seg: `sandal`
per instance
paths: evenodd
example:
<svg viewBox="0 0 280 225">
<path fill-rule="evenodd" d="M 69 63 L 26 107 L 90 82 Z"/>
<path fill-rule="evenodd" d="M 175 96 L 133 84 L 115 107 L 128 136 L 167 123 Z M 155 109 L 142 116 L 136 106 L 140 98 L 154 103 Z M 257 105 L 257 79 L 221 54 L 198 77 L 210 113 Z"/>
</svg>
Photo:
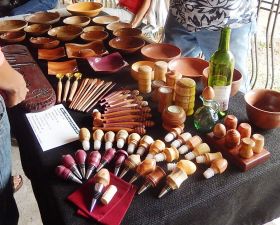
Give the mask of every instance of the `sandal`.
<svg viewBox="0 0 280 225">
<path fill-rule="evenodd" d="M 12 176 L 12 184 L 14 194 L 16 192 L 22 187 L 23 183 L 23 179 L 21 175 L 16 175 Z"/>
</svg>

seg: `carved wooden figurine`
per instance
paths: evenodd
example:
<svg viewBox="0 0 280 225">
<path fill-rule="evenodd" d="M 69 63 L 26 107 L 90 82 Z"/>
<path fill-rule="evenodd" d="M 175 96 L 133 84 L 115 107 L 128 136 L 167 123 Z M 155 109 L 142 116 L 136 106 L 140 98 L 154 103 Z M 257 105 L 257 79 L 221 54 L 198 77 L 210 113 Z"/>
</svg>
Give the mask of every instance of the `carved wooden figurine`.
<svg viewBox="0 0 280 225">
<path fill-rule="evenodd" d="M 174 147 L 169 147 L 171 148 L 166 148 L 162 151 L 164 152 L 159 153 L 154 156 L 154 159 L 158 162 L 164 161 L 171 162 L 178 159 L 179 157 L 179 151 Z"/>
<path fill-rule="evenodd" d="M 183 129 L 180 127 L 176 127 L 178 128 L 172 128 L 170 132 L 166 135 L 164 139 L 166 142 L 170 142 L 176 138 L 183 132 Z"/>
<path fill-rule="evenodd" d="M 134 154 L 130 155 L 125 161 L 124 164 L 125 168 L 122 171 L 119 177 L 121 178 L 130 170 L 134 170 L 141 162 L 141 160 L 140 155 L 136 154 Z"/>
<path fill-rule="evenodd" d="M 107 150 L 104 154 L 101 159 L 101 161 L 99 165 L 96 170 L 97 172 L 101 169 L 113 159 L 115 155 L 116 151 L 114 148 L 111 148 Z"/>
<path fill-rule="evenodd" d="M 144 135 L 140 140 L 139 146 L 137 150 L 137 153 L 135 154 L 139 154 L 141 157 L 149 147 L 154 141 L 153 138 L 147 135 Z"/>
<path fill-rule="evenodd" d="M 156 161 L 153 159 L 146 159 L 144 160 L 137 166 L 135 171 L 136 171 L 135 175 L 133 176 L 129 182 L 129 183 L 133 183 L 135 181 L 140 177 L 146 176 L 148 174 L 154 171 L 156 167 Z"/>
<path fill-rule="evenodd" d="M 155 155 L 162 152 L 165 148 L 165 144 L 164 142 L 160 140 L 157 140 L 150 145 L 148 156 L 147 154 L 146 158 L 154 158 Z"/>
<path fill-rule="evenodd" d="M 250 158 L 254 155 L 253 150 L 254 146 L 255 148 L 255 142 L 250 138 L 245 138 L 241 139 L 241 142 L 239 151 L 239 155 L 243 158 L 248 159 Z"/>
<path fill-rule="evenodd" d="M 178 148 L 182 145 L 186 143 L 192 136 L 189 132 L 185 132 L 185 133 L 180 134 L 177 139 L 172 142 L 171 145 L 173 147 Z"/>
<path fill-rule="evenodd" d="M 72 173 L 73 172 L 79 179 L 82 179 L 82 177 L 79 171 L 76 163 L 73 157 L 69 154 L 65 155 L 63 155 L 62 158 L 62 164 L 66 167 L 70 169 Z"/>
<path fill-rule="evenodd" d="M 100 150 L 101 146 L 101 142 L 104 135 L 104 132 L 100 129 L 96 129 L 98 130 L 95 130 L 93 134 L 94 146 L 94 150 Z"/>
<path fill-rule="evenodd" d="M 217 159 L 212 162 L 210 168 L 207 169 L 203 174 L 206 179 L 208 179 L 214 176 L 215 174 L 219 174 L 223 173 L 226 169 L 228 165 L 228 163 L 226 159 L 222 158 L 218 159 Z"/>
<path fill-rule="evenodd" d="M 210 164 L 213 160 L 221 158 L 223 158 L 223 157 L 221 152 L 217 152 L 215 153 L 206 153 L 203 155 L 201 155 L 196 157 L 196 162 L 199 163 Z"/>
<path fill-rule="evenodd" d="M 185 157 L 188 160 L 192 160 L 196 158 L 197 156 L 202 155 L 206 153 L 209 153 L 210 152 L 210 148 L 208 144 L 206 143 L 202 143 L 196 147 L 195 148 L 193 151 L 186 154 Z"/>
<path fill-rule="evenodd" d="M 75 160 L 77 163 L 81 172 L 83 178 L 85 178 L 85 163 L 87 155 L 85 151 L 80 149 L 81 150 L 77 150 L 75 154 Z"/>
<path fill-rule="evenodd" d="M 100 155 L 99 151 L 92 151 L 87 158 L 86 162 L 87 166 L 87 169 L 85 178 L 88 179 L 94 171 L 98 166 L 100 162 L 101 158 L 101 153 Z"/>
<path fill-rule="evenodd" d="M 82 143 L 83 149 L 87 151 L 88 150 L 90 149 L 90 135 L 91 137 L 89 130 L 86 128 L 81 128 L 79 132 L 79 139 Z"/>
<path fill-rule="evenodd" d="M 126 130 L 121 130 L 116 134 L 117 146 L 119 148 L 123 148 L 124 145 L 127 139 L 129 134 L 128 133 Z"/>
<path fill-rule="evenodd" d="M 128 140 L 128 146 L 127 150 L 128 154 L 133 154 L 133 153 L 139 142 L 141 138 L 141 136 L 137 133 L 133 133 L 129 135 Z"/>
<path fill-rule="evenodd" d="M 198 146 L 198 145 L 202 143 L 202 139 L 198 136 L 196 135 L 192 137 L 188 140 L 187 141 L 185 144 L 181 146 L 178 150 L 180 154 L 184 154 L 189 151 L 193 149 Z"/>
<path fill-rule="evenodd" d="M 105 146 L 105 150 L 107 150 L 113 147 L 113 143 L 115 138 L 115 133 L 113 131 L 109 131 L 107 132 L 106 132 L 104 136 Z"/>
<path fill-rule="evenodd" d="M 72 173 L 70 169 L 69 169 L 64 166 L 60 165 L 56 167 L 55 172 L 57 176 L 65 180 L 71 180 L 77 183 L 82 184 L 82 181 L 81 181 Z"/>
</svg>

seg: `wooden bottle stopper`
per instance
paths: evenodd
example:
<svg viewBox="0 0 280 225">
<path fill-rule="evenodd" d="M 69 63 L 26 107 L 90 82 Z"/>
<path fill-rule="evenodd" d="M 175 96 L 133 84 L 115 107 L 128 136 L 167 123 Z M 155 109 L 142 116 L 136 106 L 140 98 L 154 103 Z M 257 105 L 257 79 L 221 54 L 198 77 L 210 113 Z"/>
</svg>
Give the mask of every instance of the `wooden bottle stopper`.
<svg viewBox="0 0 280 225">
<path fill-rule="evenodd" d="M 210 152 L 210 148 L 208 144 L 206 143 L 202 143 L 200 144 L 196 147 L 195 147 L 193 151 L 185 155 L 185 158 L 188 160 L 192 160 L 197 157 L 197 156 L 202 155 L 206 153 L 209 153 Z"/>
<path fill-rule="evenodd" d="M 223 158 L 222 154 L 221 152 L 218 152 L 214 153 L 206 153 L 203 155 L 197 156 L 196 158 L 196 162 L 199 163 L 210 164 L 213 160 Z"/>
<path fill-rule="evenodd" d="M 87 151 L 88 149 L 89 151 L 90 145 L 90 141 L 89 143 L 90 137 L 91 136 L 89 130 L 86 128 L 81 128 L 79 132 L 79 139 L 82 143 L 83 149 Z"/>
<path fill-rule="evenodd" d="M 104 132 L 100 129 L 96 129 L 98 130 L 95 130 L 93 134 L 94 146 L 94 150 L 99 150 L 101 147 L 101 142 L 104 135 Z"/>
<path fill-rule="evenodd" d="M 161 87 L 166 86 L 166 83 L 164 81 L 160 80 L 155 80 L 153 81 L 152 82 L 152 91 L 153 89 L 152 95 L 152 99 L 154 102 L 158 102 L 159 98 L 158 89 Z"/>
<path fill-rule="evenodd" d="M 216 138 L 223 138 L 226 134 L 226 128 L 222 123 L 218 123 L 214 126 L 213 131 L 213 133 Z"/>
<path fill-rule="evenodd" d="M 167 142 L 171 142 L 173 140 L 179 136 L 177 135 L 180 135 L 183 131 L 184 130 L 180 127 L 174 127 L 176 128 L 172 128 L 169 133 L 165 136 L 164 140 Z"/>
<path fill-rule="evenodd" d="M 233 148 L 239 145 L 240 143 L 240 134 L 237 130 L 233 129 L 230 129 L 229 131 L 228 129 L 225 137 L 225 143 L 228 148 Z"/>
<path fill-rule="evenodd" d="M 164 152 L 159 153 L 154 156 L 154 159 L 158 162 L 164 161 L 171 162 L 178 159 L 179 158 L 179 154 L 178 150 L 174 147 L 169 147 L 171 148 L 166 148 L 162 151 Z"/>
<path fill-rule="evenodd" d="M 123 148 L 124 145 L 126 141 L 129 134 L 128 133 L 126 130 L 121 130 L 116 134 L 117 146 L 119 148 Z"/>
<path fill-rule="evenodd" d="M 147 135 L 144 135 L 140 140 L 139 146 L 137 150 L 137 153 L 135 154 L 139 154 L 141 157 L 149 147 L 154 141 L 152 137 Z"/>
<path fill-rule="evenodd" d="M 146 159 L 142 161 L 136 168 L 136 173 L 131 179 L 129 182 L 130 183 L 132 183 L 137 180 L 140 175 L 141 177 L 145 176 L 150 173 L 154 171 L 156 167 L 156 161 L 153 159 Z"/>
<path fill-rule="evenodd" d="M 214 160 L 211 164 L 211 167 L 206 170 L 203 174 L 206 179 L 208 179 L 212 177 L 216 174 L 222 174 L 226 169 L 228 165 L 228 163 L 226 159 L 222 158 Z"/>
<path fill-rule="evenodd" d="M 264 146 L 264 136 L 260 134 L 254 134 L 252 135 L 252 139 L 255 143 L 255 146 L 253 148 L 253 152 L 257 154 L 261 152 L 263 150 Z"/>
<path fill-rule="evenodd" d="M 152 72 L 152 68 L 150 66 L 142 65 L 144 66 L 140 66 L 138 70 L 139 75 L 138 78 L 138 88 L 141 93 L 150 93 L 151 91 L 151 86 Z"/>
<path fill-rule="evenodd" d="M 166 73 L 166 85 L 170 87 L 174 88 L 177 81 L 182 78 L 182 74 L 179 73 L 175 71 L 170 71 Z"/>
<path fill-rule="evenodd" d="M 141 160 L 140 155 L 134 154 L 131 155 L 125 160 L 124 165 L 125 167 L 121 173 L 119 177 L 121 178 L 130 170 L 134 170 L 141 162 Z"/>
<path fill-rule="evenodd" d="M 154 156 L 155 155 L 161 152 L 165 149 L 165 143 L 163 141 L 159 140 L 155 140 L 150 146 L 149 148 L 149 152 L 147 156 L 145 157 L 148 158 L 153 158 Z"/>
<path fill-rule="evenodd" d="M 104 136 L 105 144 L 105 150 L 109 150 L 107 149 L 112 148 L 115 137 L 115 133 L 113 131 L 109 131 L 107 132 L 106 132 Z"/>
<path fill-rule="evenodd" d="M 192 137 L 187 141 L 187 142 L 178 149 L 180 154 L 184 154 L 189 151 L 193 149 L 198 146 L 198 145 L 202 143 L 202 139 L 197 135 L 196 135 Z"/>
<path fill-rule="evenodd" d="M 101 202 L 105 205 L 109 204 L 109 203 L 115 195 L 117 192 L 117 187 L 114 185 L 110 185 L 107 189 L 102 196 L 100 200 L 101 200 Z"/>
<path fill-rule="evenodd" d="M 185 133 L 180 134 L 177 139 L 172 142 L 171 145 L 173 147 L 178 148 L 182 145 L 186 143 L 192 136 L 189 132 L 185 132 Z"/>
<path fill-rule="evenodd" d="M 173 90 L 172 88 L 167 86 L 163 86 L 158 89 L 158 97 L 159 101 L 158 106 L 158 112 L 162 113 L 165 108 L 171 105 L 172 105 L 173 97 Z"/>
<path fill-rule="evenodd" d="M 94 182 L 96 183 L 100 183 L 104 185 L 106 187 L 108 184 L 109 186 L 110 180 L 110 175 L 108 170 L 104 168 L 102 168 L 94 177 Z"/>
<path fill-rule="evenodd" d="M 242 141 L 241 142 L 239 151 L 239 155 L 243 158 L 247 159 L 251 158 L 254 154 L 253 149 L 255 145 L 255 142 L 250 138 L 244 138 L 240 140 Z"/>
<path fill-rule="evenodd" d="M 203 99 L 208 100 L 213 100 L 215 96 L 215 94 L 214 89 L 210 86 L 206 86 L 208 87 L 205 87 L 202 93 L 202 95 Z"/>
<path fill-rule="evenodd" d="M 224 124 L 226 128 L 227 131 L 231 129 L 235 129 L 237 128 L 238 120 L 234 115 L 227 115 L 224 120 Z"/>
<path fill-rule="evenodd" d="M 156 63 L 155 61 L 154 68 L 154 80 L 160 80 L 165 82 L 166 80 L 166 75 L 167 71 L 168 63 L 167 63 L 164 61 L 157 61 Z"/>
<path fill-rule="evenodd" d="M 252 128 L 251 130 L 251 125 L 247 123 L 240 123 L 237 129 L 240 134 L 242 140 L 242 138 L 244 138 L 248 137 L 249 139 L 251 136 L 251 132 Z"/>
<path fill-rule="evenodd" d="M 133 154 L 133 153 L 139 142 L 141 138 L 141 136 L 137 133 L 133 133 L 129 135 L 128 140 L 128 146 L 127 150 L 128 154 Z"/>
<path fill-rule="evenodd" d="M 169 127 L 179 127 L 183 125 L 186 119 L 186 114 L 183 108 L 179 106 L 174 105 L 170 105 L 163 110 L 162 115 L 163 124 L 166 126 L 166 125 Z"/>
</svg>

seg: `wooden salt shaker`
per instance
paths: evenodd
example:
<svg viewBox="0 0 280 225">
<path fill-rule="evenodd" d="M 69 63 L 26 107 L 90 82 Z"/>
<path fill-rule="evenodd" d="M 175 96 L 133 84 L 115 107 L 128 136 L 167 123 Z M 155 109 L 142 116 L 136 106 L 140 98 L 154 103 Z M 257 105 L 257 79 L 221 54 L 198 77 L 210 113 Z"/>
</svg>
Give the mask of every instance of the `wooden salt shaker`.
<svg viewBox="0 0 280 225">
<path fill-rule="evenodd" d="M 264 136 L 260 134 L 254 134 L 252 135 L 252 139 L 255 143 L 255 146 L 253 148 L 253 152 L 257 154 L 261 152 L 263 150 L 264 146 Z"/>
<path fill-rule="evenodd" d="M 150 93 L 151 91 L 151 86 L 152 72 L 152 68 L 149 66 L 143 65 L 145 66 L 140 66 L 138 70 L 139 74 L 138 79 L 138 88 L 141 93 Z"/>
<path fill-rule="evenodd" d="M 243 138 L 242 140 L 241 138 L 241 143 L 239 151 L 239 155 L 243 158 L 248 159 L 252 157 L 254 155 L 253 151 L 254 145 L 255 147 L 255 142 L 250 138 Z"/>
<path fill-rule="evenodd" d="M 168 63 L 167 63 L 164 61 L 157 61 L 156 63 L 155 61 L 154 68 L 154 80 L 160 80 L 165 82 L 166 80 L 166 75 L 167 71 Z"/>
</svg>

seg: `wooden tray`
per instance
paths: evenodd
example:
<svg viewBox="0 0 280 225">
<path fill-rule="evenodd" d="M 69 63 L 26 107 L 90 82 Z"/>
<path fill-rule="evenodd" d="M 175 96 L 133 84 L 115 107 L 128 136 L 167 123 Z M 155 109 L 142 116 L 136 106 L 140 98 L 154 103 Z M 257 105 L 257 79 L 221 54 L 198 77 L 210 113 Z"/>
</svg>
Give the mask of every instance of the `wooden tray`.
<svg viewBox="0 0 280 225">
<path fill-rule="evenodd" d="M 245 159 L 239 156 L 239 153 L 240 145 L 234 148 L 230 148 L 226 147 L 225 142 L 225 137 L 220 139 L 214 137 L 214 135 L 212 131 L 211 133 L 209 133 L 205 136 L 205 140 L 210 146 L 213 149 L 221 152 L 226 159 L 230 162 L 234 164 L 242 170 L 242 171 L 246 171 L 258 165 L 263 163 L 268 160 L 270 156 L 270 152 L 265 149 L 258 154 L 254 154 L 254 156 L 253 157 L 249 159 Z"/>
</svg>

